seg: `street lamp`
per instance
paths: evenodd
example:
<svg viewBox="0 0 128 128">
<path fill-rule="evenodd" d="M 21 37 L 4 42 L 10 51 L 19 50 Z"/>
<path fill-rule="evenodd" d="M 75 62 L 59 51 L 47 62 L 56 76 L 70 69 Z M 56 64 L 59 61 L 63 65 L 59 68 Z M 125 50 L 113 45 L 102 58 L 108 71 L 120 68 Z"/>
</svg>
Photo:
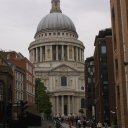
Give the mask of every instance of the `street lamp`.
<svg viewBox="0 0 128 128">
<path fill-rule="evenodd" d="M 117 121 L 116 112 L 112 110 L 110 110 L 110 113 L 112 113 L 114 117 L 112 124 L 112 128 L 116 128 L 117 126 Z"/>
</svg>

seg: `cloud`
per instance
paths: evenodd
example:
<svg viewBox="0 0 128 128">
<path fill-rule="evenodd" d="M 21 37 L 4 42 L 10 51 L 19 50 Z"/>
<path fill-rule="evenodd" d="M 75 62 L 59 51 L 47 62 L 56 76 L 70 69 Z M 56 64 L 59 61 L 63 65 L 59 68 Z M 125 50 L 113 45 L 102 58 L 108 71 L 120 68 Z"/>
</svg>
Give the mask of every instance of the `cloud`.
<svg viewBox="0 0 128 128">
<path fill-rule="evenodd" d="M 21 0 L 23 1 L 15 0 L 1 0 L 0 9 L 0 17 L 1 15 L 0 26 L 1 34 L 0 36 L 1 40 L 0 45 L 2 49 L 8 49 L 15 50 L 20 52 L 24 55 L 28 57 L 29 52 L 27 50 L 30 43 L 34 40 L 34 36 L 36 32 L 37 26 L 41 19 L 50 12 L 51 6 L 51 0 Z M 109 0 L 60 0 L 61 2 L 61 8 L 63 13 L 65 14 L 72 20 L 76 27 L 79 37 L 80 40 L 84 42 L 85 46 L 85 57 L 87 57 L 93 55 L 93 50 L 90 53 L 90 49 L 95 49 L 94 48 L 93 45 L 95 37 L 100 29 L 104 29 L 111 26 L 110 17 L 109 4 Z"/>
</svg>

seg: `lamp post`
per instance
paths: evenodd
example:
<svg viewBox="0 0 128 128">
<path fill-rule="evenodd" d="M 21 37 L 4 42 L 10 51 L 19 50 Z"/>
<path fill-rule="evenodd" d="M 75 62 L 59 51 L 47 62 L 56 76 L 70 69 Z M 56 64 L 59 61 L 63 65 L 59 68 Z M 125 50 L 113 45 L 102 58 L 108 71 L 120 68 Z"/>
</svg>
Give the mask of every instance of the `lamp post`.
<svg viewBox="0 0 128 128">
<path fill-rule="evenodd" d="M 112 124 L 112 128 L 117 128 L 118 127 L 117 124 L 116 112 L 111 110 L 110 113 L 113 114 L 114 118 Z"/>
</svg>

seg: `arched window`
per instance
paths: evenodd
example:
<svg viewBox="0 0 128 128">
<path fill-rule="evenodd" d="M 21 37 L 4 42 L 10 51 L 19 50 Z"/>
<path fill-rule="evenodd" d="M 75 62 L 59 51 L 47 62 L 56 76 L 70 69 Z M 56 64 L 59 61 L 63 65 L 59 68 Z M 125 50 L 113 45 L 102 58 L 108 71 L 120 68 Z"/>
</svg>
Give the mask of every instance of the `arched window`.
<svg viewBox="0 0 128 128">
<path fill-rule="evenodd" d="M 63 76 L 61 78 L 61 86 L 67 86 L 67 77 Z"/>
<path fill-rule="evenodd" d="M 85 99 L 83 97 L 81 100 L 81 108 L 85 108 Z"/>
</svg>

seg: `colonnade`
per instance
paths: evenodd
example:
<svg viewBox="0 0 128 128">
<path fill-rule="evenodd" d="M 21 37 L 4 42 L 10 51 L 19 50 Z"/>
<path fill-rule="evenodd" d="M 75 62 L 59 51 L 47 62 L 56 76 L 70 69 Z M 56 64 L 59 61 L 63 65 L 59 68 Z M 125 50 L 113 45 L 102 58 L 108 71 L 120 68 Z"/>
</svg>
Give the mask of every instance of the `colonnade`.
<svg viewBox="0 0 128 128">
<path fill-rule="evenodd" d="M 55 60 L 56 61 L 61 60 L 65 60 L 74 61 L 83 62 L 84 60 L 84 49 L 81 48 L 76 46 L 60 45 L 48 45 L 44 46 L 38 47 L 32 49 L 31 51 L 30 49 L 30 59 L 32 62 L 36 62 L 51 61 Z"/>
<path fill-rule="evenodd" d="M 52 97 L 53 105 L 53 111 L 55 115 L 58 114 L 64 115 L 68 115 L 72 113 L 72 114 L 77 113 L 78 113 L 78 111 L 80 107 L 80 98 L 75 96 L 69 96 L 71 95 L 65 96 L 67 95 L 62 95 L 60 96 L 56 96 Z"/>
</svg>

